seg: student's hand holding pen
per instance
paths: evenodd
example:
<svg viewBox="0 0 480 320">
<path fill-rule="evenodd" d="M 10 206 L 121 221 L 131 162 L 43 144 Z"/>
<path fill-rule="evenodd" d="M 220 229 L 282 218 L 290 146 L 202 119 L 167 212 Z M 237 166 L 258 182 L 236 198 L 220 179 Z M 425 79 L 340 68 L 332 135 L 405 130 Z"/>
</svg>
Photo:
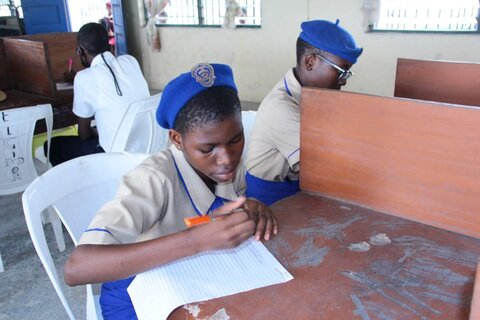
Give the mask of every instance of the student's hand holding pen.
<svg viewBox="0 0 480 320">
<path fill-rule="evenodd" d="M 232 248 L 236 247 L 242 243 L 254 234 L 256 226 L 255 220 L 251 219 L 248 211 L 244 206 L 246 202 L 246 197 L 241 197 L 236 200 L 225 204 L 215 210 L 211 214 L 211 222 L 202 224 L 195 226 L 189 230 L 193 238 L 191 244 L 195 246 L 198 252 L 210 250 L 214 250 Z"/>
<path fill-rule="evenodd" d="M 197 226 L 195 231 L 202 232 L 209 232 L 208 236 L 204 236 L 200 242 L 203 240 L 209 240 L 207 244 L 208 248 L 202 248 L 201 251 L 236 247 L 253 234 L 258 242 L 262 236 L 268 241 L 272 235 L 276 235 L 278 230 L 277 223 L 272 210 L 264 204 L 254 199 L 247 199 L 243 196 L 238 199 L 228 203 L 213 211 L 210 216 L 195 217 L 189 219 L 185 219 L 188 226 Z"/>
</svg>

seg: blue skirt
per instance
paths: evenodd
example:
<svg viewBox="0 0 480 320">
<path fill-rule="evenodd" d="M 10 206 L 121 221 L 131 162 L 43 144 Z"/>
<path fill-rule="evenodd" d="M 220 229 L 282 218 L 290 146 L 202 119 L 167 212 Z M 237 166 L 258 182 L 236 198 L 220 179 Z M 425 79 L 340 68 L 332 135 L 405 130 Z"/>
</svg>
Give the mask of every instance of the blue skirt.
<svg viewBox="0 0 480 320">
<path fill-rule="evenodd" d="M 245 177 L 246 179 L 247 189 L 246 193 L 247 197 L 251 197 L 261 201 L 267 205 L 270 205 L 277 201 L 295 194 L 299 191 L 299 180 L 294 181 L 288 180 L 281 182 L 277 182 L 264 180 L 256 177 L 247 172 Z"/>
<path fill-rule="evenodd" d="M 126 279 L 103 283 L 101 290 L 100 303 L 102 311 L 102 314 L 105 320 L 136 320 L 137 318 L 136 313 L 134 309 L 133 304 L 127 291 L 128 287 L 135 277 L 131 277 Z"/>
</svg>

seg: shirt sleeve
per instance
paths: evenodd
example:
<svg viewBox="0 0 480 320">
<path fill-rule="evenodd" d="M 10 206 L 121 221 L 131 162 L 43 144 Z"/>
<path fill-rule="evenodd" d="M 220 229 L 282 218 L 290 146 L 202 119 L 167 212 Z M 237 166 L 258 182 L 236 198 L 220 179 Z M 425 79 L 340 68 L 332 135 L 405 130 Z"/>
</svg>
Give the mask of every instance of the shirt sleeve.
<svg viewBox="0 0 480 320">
<path fill-rule="evenodd" d="M 87 76 L 90 74 L 83 72 L 79 72 L 76 76 L 74 82 L 74 95 L 73 106 L 72 110 L 75 115 L 82 118 L 89 118 L 95 115 L 95 111 L 92 104 L 93 104 L 92 95 L 93 97 L 96 93 L 97 88 L 96 83 L 96 78 Z"/>
<path fill-rule="evenodd" d="M 156 223 L 164 217 L 167 206 L 168 196 L 167 179 L 160 173 L 149 167 L 143 166 L 139 166 L 124 177 L 119 186 L 115 199 L 104 206 L 97 214 L 94 218 L 89 227 L 83 234 L 79 242 L 81 244 L 123 244 L 136 242 L 137 238 L 143 233 L 147 231 Z"/>
<path fill-rule="evenodd" d="M 294 109 L 299 107 L 292 105 L 294 102 L 279 100 L 275 109 L 276 112 L 271 114 L 275 118 L 267 122 L 268 128 L 267 132 L 270 137 L 270 139 L 278 150 L 287 161 L 292 171 L 299 166 L 297 166 L 300 159 L 300 154 L 299 150 L 300 144 L 300 125 L 299 112 Z"/>
</svg>

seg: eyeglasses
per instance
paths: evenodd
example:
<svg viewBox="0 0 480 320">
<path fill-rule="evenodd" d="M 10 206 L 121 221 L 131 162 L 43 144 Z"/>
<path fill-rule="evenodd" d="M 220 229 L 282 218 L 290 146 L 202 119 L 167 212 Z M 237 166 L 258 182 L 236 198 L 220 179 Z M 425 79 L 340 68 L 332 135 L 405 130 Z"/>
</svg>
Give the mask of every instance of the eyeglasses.
<svg viewBox="0 0 480 320">
<path fill-rule="evenodd" d="M 77 56 L 81 56 L 80 57 L 84 54 L 84 52 L 83 48 L 82 48 L 78 46 L 77 45 L 76 52 Z"/>
<path fill-rule="evenodd" d="M 351 70 L 346 70 L 340 67 L 339 66 L 328 59 L 317 53 L 313 53 L 317 56 L 337 70 L 339 74 L 338 81 L 339 82 L 343 82 L 353 76 L 353 72 L 349 71 Z"/>
</svg>

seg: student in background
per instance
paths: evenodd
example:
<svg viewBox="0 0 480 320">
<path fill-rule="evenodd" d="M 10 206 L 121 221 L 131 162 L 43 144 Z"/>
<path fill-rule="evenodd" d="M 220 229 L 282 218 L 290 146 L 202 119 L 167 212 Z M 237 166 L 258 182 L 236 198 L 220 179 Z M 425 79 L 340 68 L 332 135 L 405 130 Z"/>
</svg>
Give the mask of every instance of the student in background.
<svg viewBox="0 0 480 320">
<path fill-rule="evenodd" d="M 285 75 L 263 100 L 258 110 L 250 139 L 247 155 L 246 166 L 247 196 L 255 198 L 269 205 L 281 199 L 294 194 L 299 190 L 300 132 L 300 95 L 302 86 L 333 89 L 339 90 L 353 74 L 350 69 L 364 49 L 358 47 L 350 34 L 340 26 L 338 20 L 334 23 L 322 20 L 306 21 L 301 24 L 301 31 L 296 44 L 297 61 L 296 66 Z"/>
<path fill-rule="evenodd" d="M 73 112 L 78 118 L 78 136 L 68 136 L 56 137 L 52 139 L 50 153 L 50 161 L 54 166 L 77 157 L 98 152 L 110 151 L 113 140 L 122 119 L 131 103 L 149 96 L 149 90 L 139 65 L 134 57 L 125 55 L 115 58 L 110 52 L 107 32 L 99 23 L 89 23 L 81 27 L 77 35 L 77 53 L 85 69 L 77 73 L 74 80 L 74 89 Z M 92 127 L 92 121 L 95 117 L 96 127 Z"/>
<path fill-rule="evenodd" d="M 168 130 L 172 145 L 170 149 L 153 155 L 124 177 L 120 185 L 115 199 L 100 210 L 67 261 L 64 269 L 65 281 L 70 285 L 93 283 L 103 283 L 100 301 L 104 319 L 135 319 L 135 312 L 126 289 L 137 274 L 181 258 L 194 255 L 204 251 L 236 247 L 254 234 L 256 240 L 269 240 L 277 231 L 276 221 L 271 210 L 262 203 L 242 196 L 245 190 L 244 169 L 240 162 L 244 143 L 240 103 L 230 66 L 221 64 L 198 64 L 190 72 L 182 74 L 173 80 L 165 87 L 157 113 L 157 122 Z M 205 224 L 186 229 L 183 218 L 207 215 L 221 218 Z"/>
</svg>

